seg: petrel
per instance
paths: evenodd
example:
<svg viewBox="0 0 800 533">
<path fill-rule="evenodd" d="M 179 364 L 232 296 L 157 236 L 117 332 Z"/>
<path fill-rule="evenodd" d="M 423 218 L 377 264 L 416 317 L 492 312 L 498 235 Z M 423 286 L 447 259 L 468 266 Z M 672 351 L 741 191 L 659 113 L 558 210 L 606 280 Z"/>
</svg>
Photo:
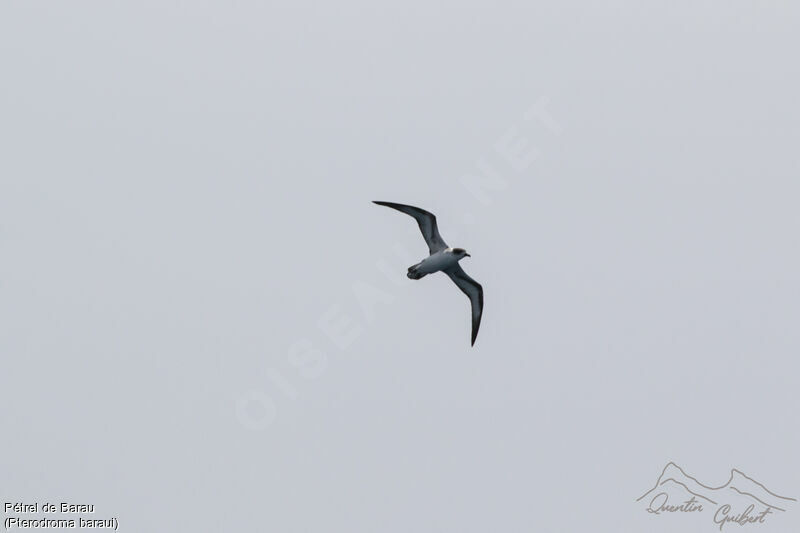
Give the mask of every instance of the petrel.
<svg viewBox="0 0 800 533">
<path fill-rule="evenodd" d="M 440 271 L 445 272 L 458 287 L 470 299 L 472 315 L 472 325 L 471 346 L 475 343 L 481 321 L 483 306 L 483 290 L 481 285 L 465 273 L 458 262 L 465 257 L 472 257 L 462 248 L 453 248 L 448 246 L 439 234 L 435 215 L 425 210 L 407 205 L 381 201 L 372 201 L 376 204 L 392 208 L 409 215 L 416 219 L 422 235 L 428 246 L 430 255 L 418 263 L 408 268 L 407 277 L 414 280 L 420 279 L 428 274 Z"/>
</svg>

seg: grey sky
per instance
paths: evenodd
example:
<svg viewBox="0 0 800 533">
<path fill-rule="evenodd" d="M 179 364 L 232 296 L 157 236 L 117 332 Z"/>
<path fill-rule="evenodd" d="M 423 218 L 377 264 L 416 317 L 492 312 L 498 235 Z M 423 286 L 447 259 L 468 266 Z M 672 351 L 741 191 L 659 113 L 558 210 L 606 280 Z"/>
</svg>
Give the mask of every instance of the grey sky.
<svg viewBox="0 0 800 533">
<path fill-rule="evenodd" d="M 788 2 L 534 2 L 275 3 L 271 2 L 3 2 L 0 8 L 0 373 L 2 500 L 95 503 L 98 517 L 117 516 L 124 531 L 439 532 L 713 531 L 706 519 L 649 516 L 633 500 L 650 488 L 670 459 L 710 485 L 726 482 L 730 468 L 739 468 L 779 493 L 800 498 L 798 355 L 800 345 L 798 168 L 800 74 L 797 61 L 799 5 Z M 476 346 L 469 348 L 469 303 L 444 274 L 410 282 L 404 272 L 427 251 L 411 219 L 369 203 L 372 199 L 409 203 L 436 212 L 444 240 L 473 254 L 462 265 L 485 289 L 486 306 Z M 760 531 L 798 530 L 799 509 L 772 518 Z M 496 174 L 477 190 L 464 185 L 488 167 Z M 529 159 L 515 165 L 502 148 L 519 144 Z M 525 115 L 537 104 L 555 124 Z"/>
</svg>

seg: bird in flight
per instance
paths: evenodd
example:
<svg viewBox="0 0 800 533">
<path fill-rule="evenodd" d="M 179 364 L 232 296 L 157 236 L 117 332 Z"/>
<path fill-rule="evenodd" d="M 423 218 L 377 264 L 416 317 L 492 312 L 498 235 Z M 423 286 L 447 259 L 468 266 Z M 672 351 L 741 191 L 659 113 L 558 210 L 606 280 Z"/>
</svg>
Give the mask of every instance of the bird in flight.
<svg viewBox="0 0 800 533">
<path fill-rule="evenodd" d="M 458 262 L 465 257 L 472 257 L 462 248 L 453 248 L 448 246 L 439 234 L 436 218 L 432 213 L 416 207 L 396 203 L 380 201 L 373 201 L 373 203 L 391 208 L 412 216 L 417 222 L 423 237 L 429 247 L 429 256 L 418 263 L 408 268 L 407 277 L 416 281 L 429 274 L 441 271 L 447 274 L 456 285 L 471 301 L 472 323 L 471 346 L 475 343 L 481 320 L 483 308 L 483 290 L 481 285 L 466 274 Z"/>
</svg>

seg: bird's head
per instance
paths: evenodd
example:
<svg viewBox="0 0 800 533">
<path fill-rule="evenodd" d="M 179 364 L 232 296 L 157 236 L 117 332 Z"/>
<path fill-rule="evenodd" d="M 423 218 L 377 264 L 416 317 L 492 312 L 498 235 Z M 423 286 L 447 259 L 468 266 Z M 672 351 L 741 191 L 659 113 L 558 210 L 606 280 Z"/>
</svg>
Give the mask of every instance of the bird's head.
<svg viewBox="0 0 800 533">
<path fill-rule="evenodd" d="M 470 257 L 472 256 L 468 253 L 467 253 L 465 249 L 461 248 L 452 248 L 451 253 L 456 256 L 459 260 L 464 257 Z"/>
</svg>

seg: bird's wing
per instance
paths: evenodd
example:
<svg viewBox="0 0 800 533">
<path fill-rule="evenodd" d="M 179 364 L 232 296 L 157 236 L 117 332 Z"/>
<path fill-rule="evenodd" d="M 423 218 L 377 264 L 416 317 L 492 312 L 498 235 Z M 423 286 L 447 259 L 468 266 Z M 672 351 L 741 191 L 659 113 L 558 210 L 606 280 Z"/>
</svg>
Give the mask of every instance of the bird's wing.
<svg viewBox="0 0 800 533">
<path fill-rule="evenodd" d="M 428 245 L 430 254 L 432 254 L 448 247 L 448 246 L 439 234 L 436 218 L 432 213 L 419 208 L 407 205 L 380 201 L 374 201 L 373 203 L 395 209 L 411 216 L 416 219 L 423 237 Z"/>
<path fill-rule="evenodd" d="M 471 342 L 473 346 L 479 329 L 482 316 L 483 306 L 483 290 L 481 285 L 464 272 L 460 265 L 456 265 L 444 271 L 470 300 L 471 304 L 472 326 L 472 333 Z"/>
</svg>

